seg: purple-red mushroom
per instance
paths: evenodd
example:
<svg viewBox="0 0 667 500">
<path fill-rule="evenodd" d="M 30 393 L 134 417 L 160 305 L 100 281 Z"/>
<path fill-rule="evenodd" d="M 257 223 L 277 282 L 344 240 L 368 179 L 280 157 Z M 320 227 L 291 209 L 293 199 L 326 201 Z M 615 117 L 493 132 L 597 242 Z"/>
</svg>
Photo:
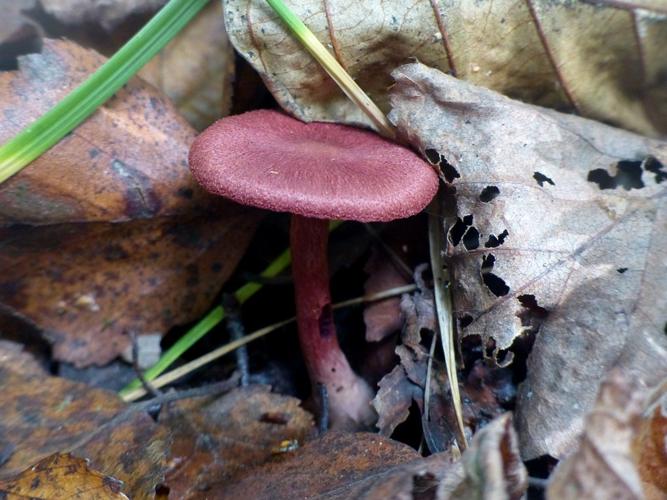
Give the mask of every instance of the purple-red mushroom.
<svg viewBox="0 0 667 500">
<path fill-rule="evenodd" d="M 327 258 L 328 219 L 363 221 L 388 221 L 411 216 L 421 211 L 436 194 L 439 179 L 432 168 L 414 153 L 371 132 L 332 123 L 304 123 L 276 111 L 260 110 L 225 118 L 215 123 L 198 136 L 190 149 L 189 164 L 195 178 L 208 191 L 240 203 L 274 211 L 291 213 L 290 242 L 300 344 L 313 388 L 322 383 L 327 387 L 331 426 L 337 428 L 370 425 L 376 417 L 369 403 L 374 393 L 366 382 L 353 371 L 339 346 L 332 315 Z"/>
</svg>

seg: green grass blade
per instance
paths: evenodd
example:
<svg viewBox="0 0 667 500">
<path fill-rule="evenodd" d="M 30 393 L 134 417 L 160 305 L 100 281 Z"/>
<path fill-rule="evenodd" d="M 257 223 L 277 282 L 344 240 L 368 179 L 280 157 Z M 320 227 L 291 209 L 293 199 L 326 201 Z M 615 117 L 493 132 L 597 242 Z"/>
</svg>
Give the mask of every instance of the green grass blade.
<svg viewBox="0 0 667 500">
<path fill-rule="evenodd" d="M 121 87 L 145 64 L 158 52 L 207 4 L 209 0 L 170 0 L 148 23 L 102 66 L 78 87 L 65 97 L 55 106 L 9 141 L 0 147 L 0 183 L 8 179 L 37 158 L 80 124 Z"/>
</svg>

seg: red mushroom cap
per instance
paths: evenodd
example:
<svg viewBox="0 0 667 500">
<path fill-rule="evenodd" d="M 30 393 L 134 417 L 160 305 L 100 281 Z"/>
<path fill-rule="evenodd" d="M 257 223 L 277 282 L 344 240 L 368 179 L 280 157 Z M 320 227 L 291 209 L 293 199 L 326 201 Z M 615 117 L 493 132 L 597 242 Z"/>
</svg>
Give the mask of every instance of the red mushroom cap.
<svg viewBox="0 0 667 500">
<path fill-rule="evenodd" d="M 438 178 L 432 167 L 410 150 L 386 140 L 371 132 L 336 124 L 324 123 L 304 123 L 279 112 L 260 110 L 225 118 L 215 123 L 198 136 L 190 150 L 189 163 L 194 176 L 206 190 L 244 204 L 271 210 L 299 214 L 307 217 L 364 221 L 388 221 L 416 214 L 426 206 L 438 190 Z"/>
</svg>

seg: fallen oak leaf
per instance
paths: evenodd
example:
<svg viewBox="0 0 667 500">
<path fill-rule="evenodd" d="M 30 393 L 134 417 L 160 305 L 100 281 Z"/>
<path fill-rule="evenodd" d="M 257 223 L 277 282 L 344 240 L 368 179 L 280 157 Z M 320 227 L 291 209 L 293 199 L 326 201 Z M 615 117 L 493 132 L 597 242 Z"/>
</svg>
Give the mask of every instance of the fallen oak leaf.
<svg viewBox="0 0 667 500">
<path fill-rule="evenodd" d="M 575 109 L 587 116 L 653 135 L 667 134 L 667 95 L 664 84 L 667 59 L 662 56 L 667 39 L 667 9 L 657 2 L 547 2 L 536 0 L 517 3 L 505 1 L 471 3 L 464 0 L 441 2 L 422 0 L 412 2 L 365 0 L 352 3 L 346 2 L 310 0 L 286 2 L 385 113 L 389 108 L 390 72 L 399 65 L 418 60 L 473 83 L 493 89 L 515 98 L 559 109 Z M 224 0 L 225 20 L 230 38 L 239 53 L 253 65 L 283 108 L 305 121 L 332 121 L 369 124 L 368 120 L 289 33 L 285 26 L 265 3 L 252 0 Z"/>
<path fill-rule="evenodd" d="M 128 330 L 138 333 L 163 333 L 172 326 L 196 319 L 207 309 L 222 283 L 233 270 L 251 236 L 258 215 L 212 198 L 201 191 L 192 179 L 186 164 L 187 150 L 195 134 L 162 95 L 136 78 L 71 134 L 20 173 L 0 186 L 0 268 L 4 272 L 0 281 L 0 322 L 7 325 L 9 315 L 14 323 L 33 322 L 54 345 L 54 357 L 80 366 L 106 363 L 128 347 Z M 5 118 L 0 124 L 0 141 L 10 137 L 47 109 L 103 62 L 103 57 L 65 41 L 46 40 L 43 53 L 20 57 L 20 71 L 0 73 L 0 98 Z"/>
<path fill-rule="evenodd" d="M 122 482 L 111 477 L 90 469 L 87 460 L 75 457 L 69 454 L 55 454 L 41 460 L 36 464 L 13 478 L 6 480 L 0 480 L 0 495 L 7 500 L 26 498 L 34 499 L 39 498 L 48 499 L 65 498 L 77 500 L 101 500 L 128 499 L 122 492 Z"/>
<path fill-rule="evenodd" d="M 461 335 L 480 335 L 485 348 L 493 351 L 493 358 L 506 363 L 512 359 L 508 350 L 516 337 L 539 331 L 528 364 L 527 380 L 520 387 L 517 406 L 517 423 L 525 459 L 547 454 L 558 457 L 572 447 L 581 427 L 583 414 L 592 406 L 600 382 L 613 365 L 621 368 L 627 377 L 638 375 L 649 385 L 656 384 L 667 373 L 667 339 L 663 333 L 667 319 L 667 298 L 663 285 L 667 267 L 661 251 L 667 246 L 667 222 L 663 181 L 667 178 L 667 144 L 587 120 L 524 104 L 448 76 L 418 63 L 397 68 L 392 93 L 393 110 L 390 116 L 404 136 L 442 171 L 442 175 L 456 190 L 456 210 L 447 222 L 447 252 L 454 278 L 453 297 Z"/>
</svg>

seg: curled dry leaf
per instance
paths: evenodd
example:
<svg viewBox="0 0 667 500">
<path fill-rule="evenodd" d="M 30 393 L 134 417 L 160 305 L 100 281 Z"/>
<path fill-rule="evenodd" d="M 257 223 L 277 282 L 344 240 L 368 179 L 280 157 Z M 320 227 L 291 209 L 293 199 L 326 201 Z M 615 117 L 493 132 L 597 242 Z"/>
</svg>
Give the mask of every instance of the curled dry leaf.
<svg viewBox="0 0 667 500">
<path fill-rule="evenodd" d="M 146 0 L 139 2 L 133 0 L 39 0 L 46 13 L 50 14 L 64 24 L 77 25 L 88 23 L 99 25 L 107 31 L 111 31 L 118 25 L 132 16 L 143 15 L 154 12 L 168 0 Z"/>
<path fill-rule="evenodd" d="M 185 118 L 198 130 L 202 130 L 217 119 L 228 114 L 231 107 L 232 83 L 234 75 L 234 52 L 225 31 L 221 4 L 213 1 L 197 15 L 184 29 L 139 72 L 139 76 L 156 86 L 166 94 Z"/>
<path fill-rule="evenodd" d="M 90 459 L 94 468 L 122 480 L 125 484 L 124 491 L 133 498 L 153 498 L 155 488 L 162 480 L 167 464 L 168 436 L 165 428 L 157 424 L 144 412 L 128 410 L 115 394 L 56 377 L 46 377 L 42 374 L 28 376 L 0 366 L 0 391 L 3 395 L 3 403 L 0 407 L 0 480 L 9 480 L 31 465 L 54 453 L 69 452 L 78 457 Z"/>
<path fill-rule="evenodd" d="M 384 111 L 389 110 L 387 89 L 392 84 L 390 73 L 396 66 L 417 60 L 471 82 L 506 94 L 512 97 L 550 107 L 574 109 L 585 115 L 653 135 L 667 133 L 667 94 L 664 75 L 667 70 L 664 48 L 667 43 L 667 10 L 662 2 L 604 2 L 531 0 L 517 3 L 506 0 L 488 2 L 418 0 L 414 2 L 366 0 L 351 2 L 311 0 L 286 0 L 289 5 L 359 84 Z M 281 105 L 296 116 L 307 121 L 326 120 L 367 123 L 365 117 L 291 35 L 266 3 L 258 0 L 224 0 L 227 29 L 234 46 L 257 70 Z"/>
<path fill-rule="evenodd" d="M 112 477 L 90 469 L 87 461 L 68 454 L 55 454 L 41 460 L 37 464 L 22 472 L 15 477 L 4 481 L 0 480 L 0 495 L 8 500 L 24 498 L 34 498 L 49 499 L 64 498 L 76 500 L 101 500 L 128 499 L 122 492 L 122 482 Z"/>
<path fill-rule="evenodd" d="M 469 447 L 464 453 L 456 468 L 443 478 L 438 489 L 437 500 L 472 499 L 494 500 L 499 499 L 519 500 L 524 497 L 528 484 L 528 476 L 519 453 L 518 440 L 512 424 L 511 414 L 506 414 L 494 420 L 475 435 Z"/>
<path fill-rule="evenodd" d="M 448 222 L 446 249 L 455 281 L 453 289 L 455 312 L 463 335 L 478 335 L 501 363 L 511 360 L 510 348 L 515 338 L 539 331 L 528 361 L 528 375 L 519 392 L 517 423 L 525 459 L 547 454 L 558 457 L 571 448 L 581 428 L 583 414 L 592 407 L 600 382 L 613 365 L 619 367 L 627 377 L 638 376 L 651 386 L 667 374 L 667 295 L 664 290 L 667 262 L 662 254 L 667 245 L 667 214 L 664 203 L 667 174 L 667 144 L 584 119 L 513 101 L 496 93 L 456 79 L 420 64 L 412 64 L 396 69 L 392 98 L 393 110 L 390 116 L 404 136 L 441 170 L 443 178 L 456 190 L 455 210 Z"/>
<path fill-rule="evenodd" d="M 619 371 L 613 371 L 600 388 L 600 393 L 595 406 L 585 420 L 583 433 L 579 441 L 578 450 L 560 462 L 551 477 L 547 492 L 547 498 L 556 500 L 595 499 L 616 499 L 639 500 L 644 498 L 639 474 L 633 461 L 632 450 L 633 439 L 639 427 L 642 404 L 646 394 L 636 382 L 631 381 Z"/>
<path fill-rule="evenodd" d="M 173 435 L 169 462 L 170 468 L 166 475 L 165 484 L 174 498 L 184 499 L 195 498 L 210 498 L 212 490 L 216 499 L 221 491 L 225 491 L 235 476 L 300 447 L 314 432 L 313 416 L 301 408 L 298 399 L 269 392 L 269 388 L 265 386 L 249 386 L 232 392 L 217 399 L 202 398 L 177 402 L 164 409 L 159 418 L 160 423 L 172 429 Z"/>
<path fill-rule="evenodd" d="M 256 213 L 213 198 L 200 190 L 187 169 L 187 151 L 195 133 L 161 94 L 136 78 L 71 134 L 0 187 L 0 326 L 20 330 L 22 324 L 35 324 L 54 345 L 55 358 L 80 365 L 105 364 L 129 345 L 128 331 L 139 333 L 162 333 L 175 324 L 182 324 L 201 316 L 242 255 L 257 220 Z M 70 42 L 46 40 L 42 53 L 20 57 L 20 71 L 0 73 L 0 104 L 5 118 L 0 123 L 0 142 L 4 142 L 48 109 L 104 61 L 102 57 Z"/>
</svg>

